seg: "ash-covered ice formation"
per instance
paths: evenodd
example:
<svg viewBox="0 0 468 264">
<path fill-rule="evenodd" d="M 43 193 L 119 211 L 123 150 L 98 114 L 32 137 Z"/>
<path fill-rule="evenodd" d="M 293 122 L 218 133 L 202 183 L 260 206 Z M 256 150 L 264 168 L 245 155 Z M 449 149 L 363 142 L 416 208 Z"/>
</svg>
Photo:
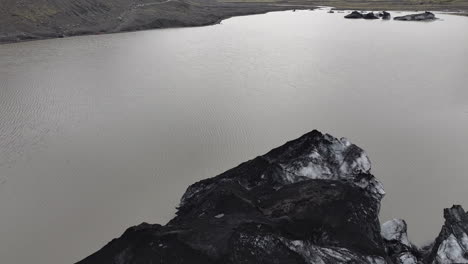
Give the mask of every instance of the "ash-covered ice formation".
<svg viewBox="0 0 468 264">
<path fill-rule="evenodd" d="M 338 139 L 314 130 L 267 153 L 244 163 L 215 177 L 200 181 L 190 186 L 183 196 L 176 216 L 165 226 L 144 223 L 128 229 L 124 234 L 78 264 L 182 264 L 186 263 L 221 264 L 346 264 L 356 263 L 371 264 L 456 263 L 452 261 L 466 261 L 468 245 L 468 217 L 461 207 L 454 207 L 445 211 L 446 222 L 439 236 L 430 249 L 423 251 L 412 245 L 407 236 L 407 226 L 404 220 L 394 219 L 381 225 L 378 218 L 381 200 L 385 194 L 382 184 L 371 173 L 371 162 L 363 150 L 345 139 Z"/>
</svg>

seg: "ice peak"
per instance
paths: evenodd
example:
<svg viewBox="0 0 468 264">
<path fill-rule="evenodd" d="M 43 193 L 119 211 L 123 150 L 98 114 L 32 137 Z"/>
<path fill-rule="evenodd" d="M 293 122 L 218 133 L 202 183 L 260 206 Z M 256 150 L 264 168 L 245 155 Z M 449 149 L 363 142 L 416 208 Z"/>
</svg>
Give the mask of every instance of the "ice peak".
<svg viewBox="0 0 468 264">
<path fill-rule="evenodd" d="M 411 246 L 411 244 L 408 239 L 407 234 L 407 225 L 405 221 L 401 219 L 392 219 L 382 224 L 381 231 L 382 236 L 385 240 L 392 241 L 390 240 L 395 240 L 409 247 Z"/>
</svg>

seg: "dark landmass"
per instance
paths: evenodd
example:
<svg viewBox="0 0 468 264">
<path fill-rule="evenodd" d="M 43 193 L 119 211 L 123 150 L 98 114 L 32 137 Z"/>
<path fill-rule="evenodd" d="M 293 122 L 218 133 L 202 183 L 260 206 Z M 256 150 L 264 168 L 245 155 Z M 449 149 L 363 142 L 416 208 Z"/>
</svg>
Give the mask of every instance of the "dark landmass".
<svg viewBox="0 0 468 264">
<path fill-rule="evenodd" d="M 174 263 L 211 264 L 367 264 L 468 263 L 468 214 L 458 205 L 444 211 L 446 221 L 439 235 L 432 244 L 422 249 L 415 246 L 408 240 L 406 221 L 394 218 L 381 226 L 378 217 L 381 200 L 385 193 L 382 185 L 371 173 L 370 161 L 363 150 L 345 139 L 338 139 L 315 130 L 305 135 L 252 160 L 246 162 L 216 177 L 200 181 L 190 186 L 183 196 L 175 218 L 165 226 L 145 223 L 128 229 L 121 237 L 112 241 L 99 251 L 77 264 L 170 264 Z"/>
<path fill-rule="evenodd" d="M 98 34 L 159 28 L 197 26 L 209 25 L 218 23 L 222 20 L 234 16 L 264 13 L 266 12 L 297 9 L 312 9 L 320 5 L 333 6 L 338 9 L 375 10 L 428 10 L 451 11 L 468 11 L 468 1 L 462 0 L 401 0 L 397 1 L 375 0 L 359 0 L 355 1 L 333 0 L 326 1 L 320 0 L 197 0 L 83 0 L 79 1 L 65 0 L 2 0 L 0 11 L 0 43 L 91 34 Z"/>
</svg>

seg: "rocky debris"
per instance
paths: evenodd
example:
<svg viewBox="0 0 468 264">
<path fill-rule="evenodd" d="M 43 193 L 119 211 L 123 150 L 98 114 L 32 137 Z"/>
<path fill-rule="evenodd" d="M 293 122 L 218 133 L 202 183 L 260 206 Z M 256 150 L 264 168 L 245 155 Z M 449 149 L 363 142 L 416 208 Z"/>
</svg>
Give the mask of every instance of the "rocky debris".
<svg viewBox="0 0 468 264">
<path fill-rule="evenodd" d="M 425 259 L 425 263 L 445 264 L 458 263 L 468 263 L 468 213 L 459 205 L 455 205 L 449 208 L 444 209 L 444 214 L 445 222 L 429 253 Z"/>
<path fill-rule="evenodd" d="M 328 13 L 334 13 L 334 11 L 333 10 L 329 10 Z"/>
<path fill-rule="evenodd" d="M 378 16 L 385 20 L 387 20 L 391 18 L 391 14 L 389 12 L 383 11 L 379 13 Z"/>
<path fill-rule="evenodd" d="M 370 12 L 363 15 L 364 20 L 365 19 L 370 19 L 370 20 L 374 19 L 378 19 L 380 18 L 373 13 L 374 12 Z"/>
<path fill-rule="evenodd" d="M 394 20 L 405 21 L 426 21 L 435 20 L 436 18 L 434 14 L 426 11 L 426 12 L 423 13 L 413 14 L 403 16 L 395 17 Z"/>
<path fill-rule="evenodd" d="M 267 153 L 244 163 L 213 178 L 205 179 L 190 186 L 183 196 L 175 217 L 166 226 L 145 224 L 129 228 L 120 238 L 112 240 L 105 247 L 77 264 L 145 264 L 149 263 L 258 264 L 352 264 L 429 264 L 468 263 L 468 214 L 458 205 L 444 211 L 445 223 L 436 241 L 424 249 L 417 249 L 408 239 L 406 221 L 394 218 L 380 226 L 378 217 L 381 200 L 385 194 L 382 185 L 371 173 L 371 162 L 364 151 L 344 138 L 338 139 L 314 130 Z"/>
<path fill-rule="evenodd" d="M 364 17 L 362 13 L 357 11 L 352 11 L 351 13 L 345 16 L 345 18 L 350 19 L 360 19 Z"/>
</svg>

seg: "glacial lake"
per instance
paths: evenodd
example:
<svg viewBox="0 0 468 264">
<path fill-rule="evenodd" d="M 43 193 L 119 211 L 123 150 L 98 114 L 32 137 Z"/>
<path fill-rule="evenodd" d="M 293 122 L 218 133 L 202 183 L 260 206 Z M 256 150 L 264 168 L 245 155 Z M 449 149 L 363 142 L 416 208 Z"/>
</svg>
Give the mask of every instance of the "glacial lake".
<svg viewBox="0 0 468 264">
<path fill-rule="evenodd" d="M 373 163 L 373 172 L 384 184 L 387 194 L 383 201 L 381 219 L 404 218 L 409 223 L 409 238 L 420 245 L 436 237 L 443 222 L 442 209 L 456 203 L 468 207 L 468 17 L 438 14 L 440 20 L 432 22 L 346 20 L 343 13 L 328 14 L 325 10 L 281 12 L 227 19 L 219 25 L 194 28 L 171 29 L 27 42 L 0 46 L 0 254 L 2 263 L 33 263 L 37 264 L 74 263 L 99 249 L 130 226 L 144 222 L 165 223 L 172 218 L 180 197 L 189 185 L 204 178 L 211 177 L 314 129 L 340 137 L 346 137 L 367 151 Z M 392 12 L 392 16 L 405 14 Z"/>
</svg>

